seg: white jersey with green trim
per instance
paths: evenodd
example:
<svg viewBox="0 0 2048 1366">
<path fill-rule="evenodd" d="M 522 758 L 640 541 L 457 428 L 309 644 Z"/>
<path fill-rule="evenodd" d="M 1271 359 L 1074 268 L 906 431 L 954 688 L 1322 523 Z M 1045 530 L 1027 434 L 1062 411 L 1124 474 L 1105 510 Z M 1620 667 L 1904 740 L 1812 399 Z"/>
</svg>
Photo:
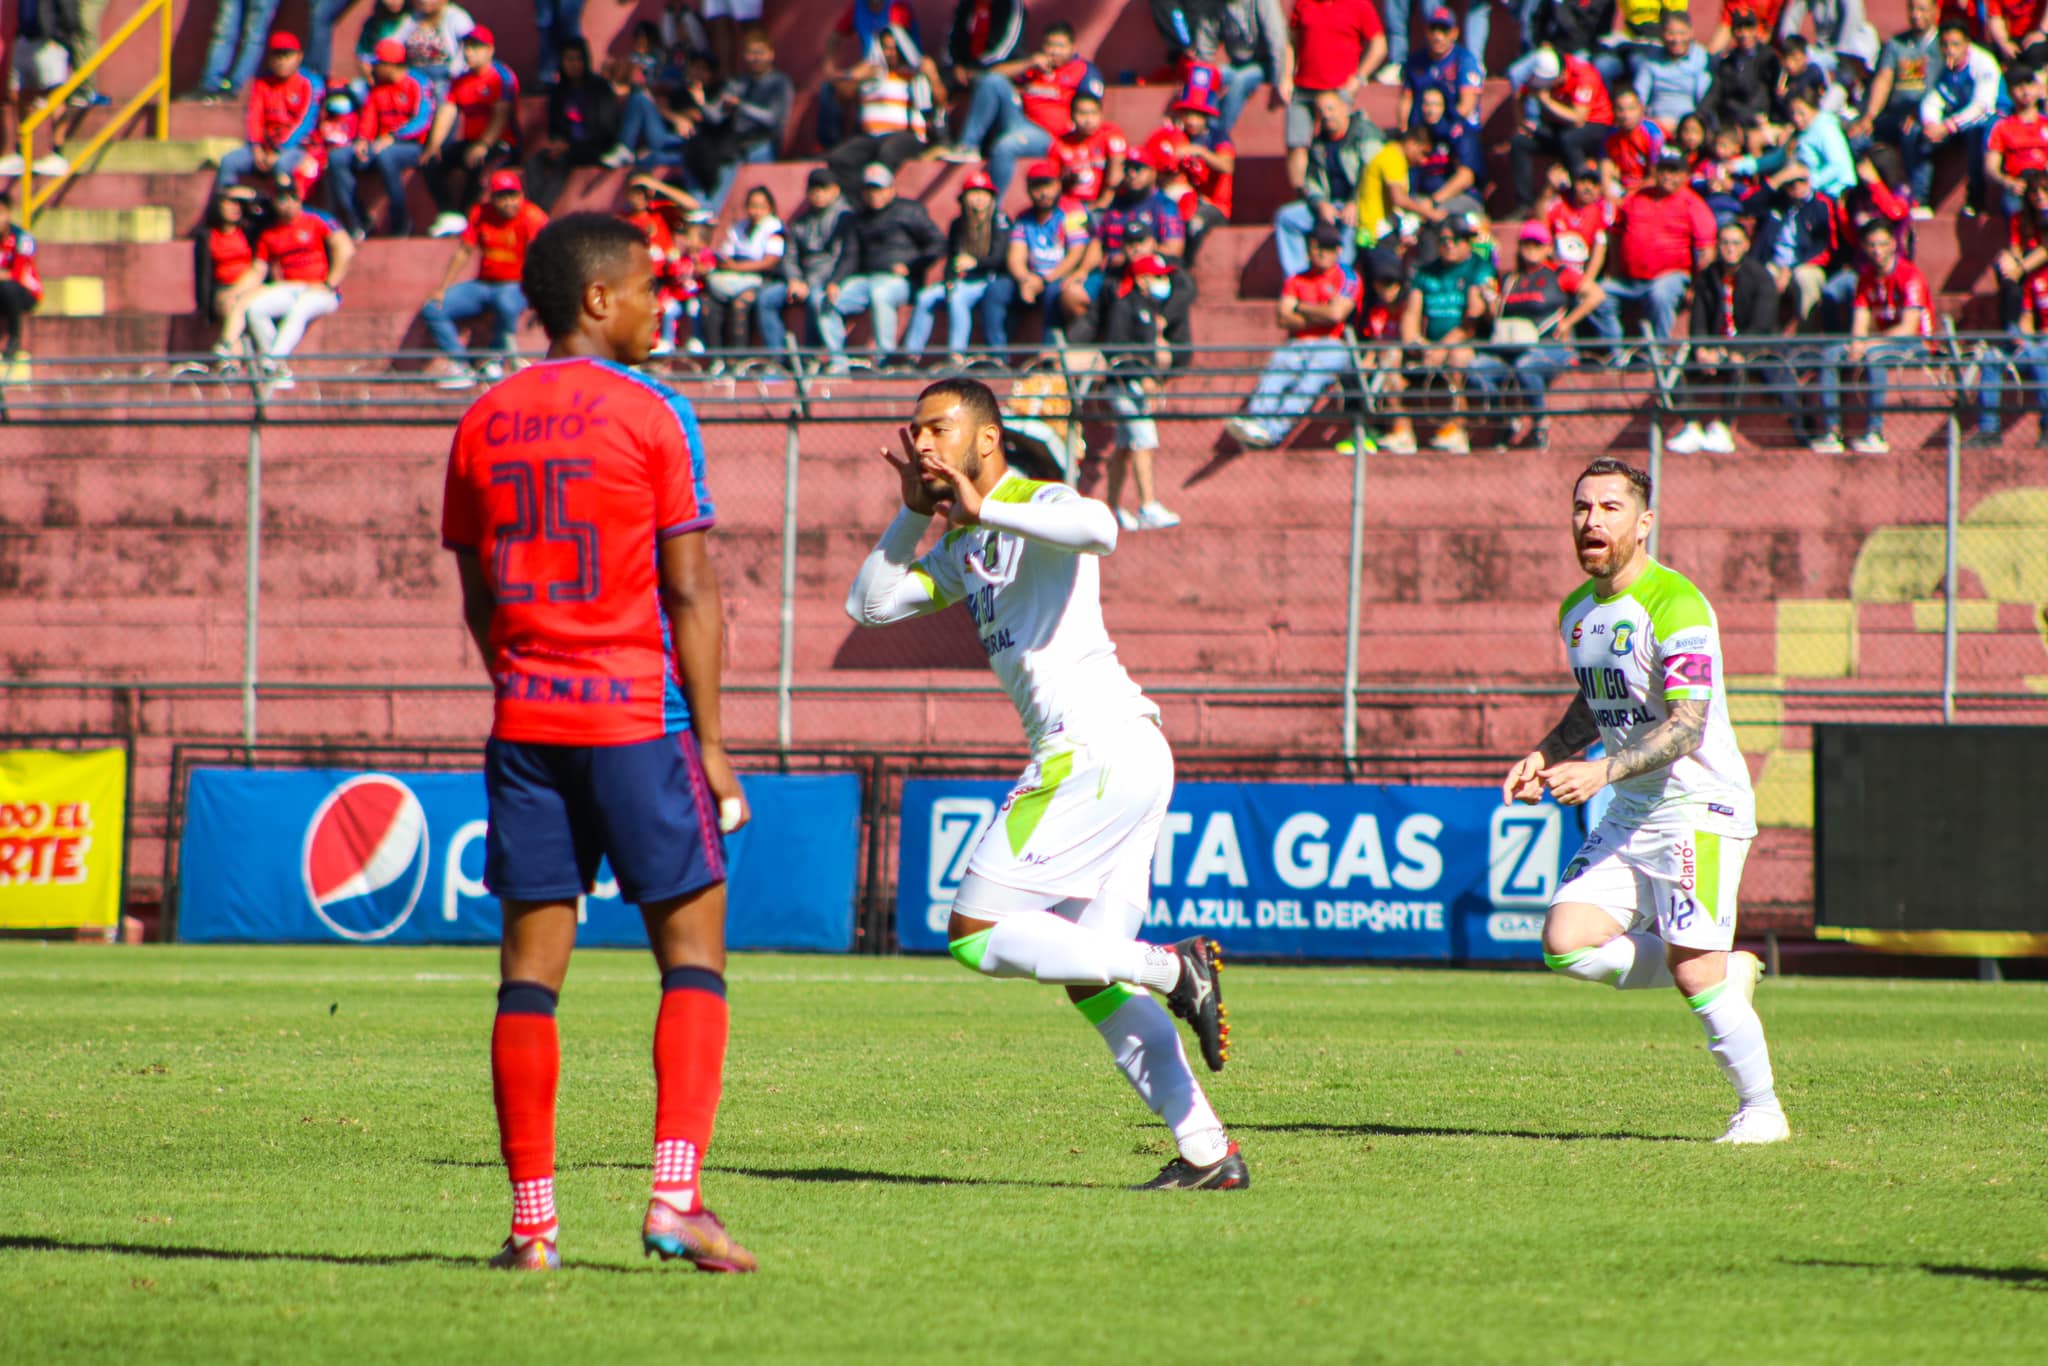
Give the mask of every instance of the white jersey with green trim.
<svg viewBox="0 0 2048 1366">
<path fill-rule="evenodd" d="M 927 554 L 906 564 L 930 519 L 902 510 L 869 558 L 849 595 L 848 612 L 862 624 L 879 625 L 965 603 L 991 667 L 1017 711 L 1034 752 L 1050 742 L 1108 734 L 1137 719 L 1157 720 L 1160 712 L 1125 671 L 1105 627 L 1101 611 L 1099 557 L 1115 544 L 1116 523 L 1106 507 L 1063 484 L 1032 480 L 1010 471 L 984 497 L 980 525 L 949 530 Z"/>
<path fill-rule="evenodd" d="M 1560 630 L 1580 694 L 1591 711 L 1609 755 L 1633 745 L 1669 716 L 1672 701 L 1695 700 L 1706 703 L 1707 717 L 1700 747 L 1668 766 L 1616 782 L 1612 789 L 1617 808 L 1636 819 L 1681 808 L 1697 826 L 1746 839 L 1755 835 L 1755 802 L 1748 771 L 1731 726 L 1717 619 L 1703 594 L 1684 576 L 1654 561 L 1623 591 L 1603 600 L 1590 580 L 1565 598 L 1560 609 Z"/>
</svg>

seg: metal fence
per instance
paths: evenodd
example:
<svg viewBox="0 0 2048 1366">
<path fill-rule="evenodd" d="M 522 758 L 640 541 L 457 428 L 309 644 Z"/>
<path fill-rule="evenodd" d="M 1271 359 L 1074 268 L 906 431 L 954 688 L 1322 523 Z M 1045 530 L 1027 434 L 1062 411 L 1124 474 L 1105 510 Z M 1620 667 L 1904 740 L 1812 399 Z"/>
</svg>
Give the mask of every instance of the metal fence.
<svg viewBox="0 0 2048 1366">
<path fill-rule="evenodd" d="M 1790 440 L 1789 418 L 1813 412 L 1829 339 L 1779 339 L 1700 383 L 1696 356 L 1644 342 L 1624 357 L 1583 348 L 1548 394 L 1549 448 L 1495 447 L 1531 409 L 1513 380 L 1482 390 L 1462 363 L 1391 366 L 1384 348 L 1357 347 L 1279 449 L 1247 451 L 1223 431 L 1269 370 L 1269 339 L 1201 351 L 1141 402 L 1156 430 L 1159 496 L 1186 519 L 1176 530 L 1131 532 L 1105 567 L 1105 608 L 1127 664 L 1165 706 L 1179 751 L 1252 772 L 1279 755 L 1326 756 L 1338 775 L 1396 756 L 1476 760 L 1520 752 L 1545 730 L 1567 694 L 1548 613 L 1577 578 L 1565 526 L 1571 476 L 1591 455 L 1618 454 L 1652 467 L 1660 506 L 1657 553 L 1701 582 L 1721 613 L 1739 732 L 1757 775 L 1766 822 L 1800 840 L 1811 819 L 1810 724 L 1829 719 L 2048 721 L 2048 456 L 2031 439 L 1967 446 L 1987 372 L 2001 376 L 2009 428 L 2043 397 L 2011 338 L 1949 337 L 1887 373 L 1889 455 L 1816 455 Z M 172 742 L 467 743 L 488 727 L 489 690 L 463 631 L 437 524 L 448 433 L 472 394 L 438 391 L 399 357 L 297 357 L 288 391 L 193 357 L 39 361 L 33 382 L 0 388 L 0 623 L 2 728 L 23 733 L 110 732 L 138 737 L 137 831 L 143 846 L 163 836 Z M 720 521 L 715 553 L 727 600 L 728 728 L 737 744 L 773 751 L 1009 746 L 1016 727 L 968 630 L 945 617 L 877 632 L 854 631 L 840 610 L 848 581 L 897 499 L 876 447 L 890 444 L 928 370 L 813 377 L 784 357 L 726 356 L 724 373 L 675 372 L 701 418 Z M 1105 454 L 1132 415 L 1129 356 L 1055 350 L 1015 368 L 980 357 L 975 370 L 1010 398 L 1026 460 L 1105 492 Z M 1378 448 L 1404 414 L 1423 439 L 1461 415 L 1473 452 L 1394 454 Z M 1735 456 L 1668 451 L 1669 432 L 1691 419 L 1731 421 L 1742 447 Z M 1849 367 L 1841 389 L 1854 436 L 1871 384 Z"/>
</svg>

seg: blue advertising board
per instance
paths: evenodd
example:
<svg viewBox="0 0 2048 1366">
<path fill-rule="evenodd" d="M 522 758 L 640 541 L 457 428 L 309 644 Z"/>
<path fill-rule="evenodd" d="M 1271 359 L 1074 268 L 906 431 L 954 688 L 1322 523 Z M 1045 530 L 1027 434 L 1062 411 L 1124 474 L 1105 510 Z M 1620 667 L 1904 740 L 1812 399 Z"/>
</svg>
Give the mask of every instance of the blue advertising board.
<svg viewBox="0 0 2048 1366">
<path fill-rule="evenodd" d="M 330 770 L 255 771 L 200 768 L 191 773 L 179 856 L 178 935 L 185 942 L 453 944 L 498 942 L 500 907 L 482 885 L 486 800 L 481 773 L 378 773 Z M 734 948 L 847 952 L 853 947 L 856 876 L 860 863 L 861 789 L 855 774 L 743 776 L 753 819 L 725 841 L 729 867 L 728 944 Z M 578 942 L 598 946 L 645 946 L 639 913 L 620 902 L 608 868 L 601 867 L 597 891 L 581 907 Z"/>
<path fill-rule="evenodd" d="M 1503 806 L 1498 788 L 1313 784 L 1193 783 L 1178 785 L 1154 860 L 1153 897 L 1144 934 L 1159 942 L 1205 933 L 1238 954 L 1304 959 L 1539 960 L 1542 919 L 1566 855 L 1577 846 L 1576 822 L 1555 805 Z M 942 951 L 948 910 L 976 840 L 996 817 L 1009 787 L 1002 782 L 911 780 L 904 784 L 896 922 L 899 944 L 908 951 Z"/>
</svg>

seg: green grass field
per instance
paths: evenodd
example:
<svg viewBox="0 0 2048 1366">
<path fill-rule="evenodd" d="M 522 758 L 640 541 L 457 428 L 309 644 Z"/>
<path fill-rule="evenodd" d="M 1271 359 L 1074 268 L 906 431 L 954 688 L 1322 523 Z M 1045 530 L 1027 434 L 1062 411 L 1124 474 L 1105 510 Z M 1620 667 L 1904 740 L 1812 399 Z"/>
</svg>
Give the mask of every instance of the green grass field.
<svg viewBox="0 0 2048 1366">
<path fill-rule="evenodd" d="M 706 1193 L 764 1265 L 755 1277 L 706 1277 L 639 1258 L 653 1091 L 647 1055 L 657 984 L 638 955 L 582 955 L 564 997 L 559 1196 L 568 1269 L 550 1278 L 486 1273 L 508 1215 L 486 1073 L 494 958 L 478 951 L 117 949 L 0 943 L 0 1355 L 9 1360 L 841 1361 L 1999 1361 L 2048 1357 L 2048 992 L 2036 986 L 1790 979 L 1759 996 L 1796 1138 L 1773 1149 L 1713 1147 L 1731 1101 L 1676 993 L 1619 993 L 1530 973 L 1234 968 L 1225 979 L 1235 1031 L 1232 1065 L 1210 1091 L 1248 1156 L 1255 1183 L 1246 1193 L 1128 1194 L 1168 1156 L 1163 1133 L 1130 1095 L 1093 1032 L 1052 988 L 978 980 L 946 961 L 745 957 L 732 965 L 733 1049 Z"/>
</svg>

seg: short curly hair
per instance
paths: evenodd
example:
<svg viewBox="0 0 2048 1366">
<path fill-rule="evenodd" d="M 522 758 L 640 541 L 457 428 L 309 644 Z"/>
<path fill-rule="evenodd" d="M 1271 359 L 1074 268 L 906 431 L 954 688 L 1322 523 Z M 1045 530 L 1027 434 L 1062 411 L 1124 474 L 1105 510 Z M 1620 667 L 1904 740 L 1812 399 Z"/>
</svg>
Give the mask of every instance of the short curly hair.
<svg viewBox="0 0 2048 1366">
<path fill-rule="evenodd" d="M 581 318 L 584 290 L 594 280 L 615 270 L 623 256 L 636 247 L 645 247 L 647 240 L 639 228 L 609 214 L 579 211 L 552 221 L 535 237 L 528 250 L 521 281 L 523 292 L 549 338 L 554 341 L 574 332 Z"/>
</svg>

